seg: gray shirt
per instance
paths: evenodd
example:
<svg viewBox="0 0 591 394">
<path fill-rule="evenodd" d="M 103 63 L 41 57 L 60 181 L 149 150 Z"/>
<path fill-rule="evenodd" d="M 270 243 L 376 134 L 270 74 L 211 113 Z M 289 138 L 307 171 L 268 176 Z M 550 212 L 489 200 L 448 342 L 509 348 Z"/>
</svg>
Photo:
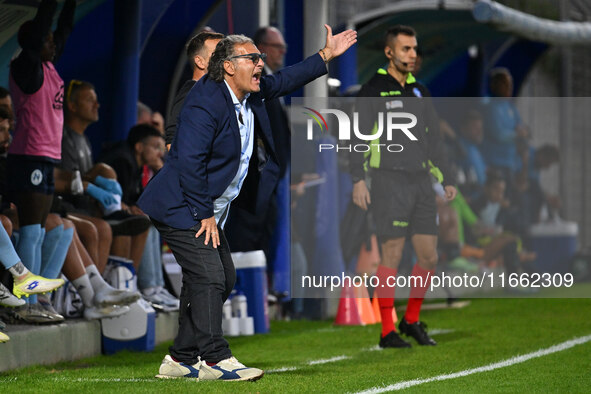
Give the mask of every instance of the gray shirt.
<svg viewBox="0 0 591 394">
<path fill-rule="evenodd" d="M 64 127 L 62 141 L 62 159 L 60 167 L 68 171 L 79 170 L 81 174 L 84 174 L 90 170 L 93 166 L 93 161 L 90 143 L 86 135 L 77 133 L 66 125 Z"/>
</svg>

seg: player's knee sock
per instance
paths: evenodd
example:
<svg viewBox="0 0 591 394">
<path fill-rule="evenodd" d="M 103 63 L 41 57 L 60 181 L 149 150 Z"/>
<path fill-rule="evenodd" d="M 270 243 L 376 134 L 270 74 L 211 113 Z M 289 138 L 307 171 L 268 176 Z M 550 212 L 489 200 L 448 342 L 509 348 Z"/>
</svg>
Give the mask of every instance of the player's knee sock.
<svg viewBox="0 0 591 394">
<path fill-rule="evenodd" d="M 36 245 L 41 235 L 41 228 L 40 224 L 34 224 L 21 227 L 19 230 L 19 240 L 16 249 L 17 253 L 20 257 L 24 265 L 30 270 L 34 269 L 35 263 L 35 259 Z M 35 274 L 39 274 L 39 272 L 32 272 Z"/>
<path fill-rule="evenodd" d="M 19 241 L 16 250 L 24 265 L 34 274 L 39 275 L 40 273 L 37 264 L 37 246 L 42 240 L 42 229 L 40 224 L 34 224 L 21 227 L 19 231 Z M 34 304 L 38 301 L 35 295 L 31 295 L 26 302 Z"/>
<path fill-rule="evenodd" d="M 416 286 L 411 289 L 407 307 L 404 318 L 408 324 L 416 323 L 419 319 L 420 310 L 423 302 L 426 291 L 429 286 L 431 278 L 435 270 L 425 270 L 417 264 L 415 264 L 411 275 L 417 277 L 421 277 L 422 281 L 416 281 L 417 286 Z"/>
<path fill-rule="evenodd" d="M 55 252 L 57 244 L 63 233 L 64 229 L 63 224 L 61 224 L 46 232 L 42 245 L 41 254 L 41 266 L 40 275 L 45 277 L 44 273 L 50 260 Z"/>
<path fill-rule="evenodd" d="M 44 227 L 41 227 L 40 235 L 35 246 L 35 253 L 34 266 L 32 270 L 33 273 L 37 273 L 37 275 L 40 275 L 41 271 L 42 257 L 41 253 L 42 249 L 42 246 L 46 231 Z M 33 304 L 37 303 L 37 295 L 31 295 L 28 300 L 29 304 Z"/>
<path fill-rule="evenodd" d="M 378 304 L 380 308 L 380 312 L 382 323 L 382 337 L 386 336 L 389 333 L 396 330 L 393 318 L 395 287 L 393 286 L 388 286 L 388 284 L 393 284 L 392 279 L 388 279 L 396 276 L 397 270 L 395 269 L 389 268 L 383 265 L 379 265 L 376 274 L 379 280 L 379 284 L 375 291 L 374 297 L 378 297 Z"/>
<path fill-rule="evenodd" d="M 46 263 L 45 267 L 42 271 L 42 276 L 52 279 L 57 279 L 62 269 L 67 253 L 72 241 L 74 229 L 73 227 L 64 229 L 59 239 L 57 240 L 55 249 L 53 253 Z"/>
</svg>

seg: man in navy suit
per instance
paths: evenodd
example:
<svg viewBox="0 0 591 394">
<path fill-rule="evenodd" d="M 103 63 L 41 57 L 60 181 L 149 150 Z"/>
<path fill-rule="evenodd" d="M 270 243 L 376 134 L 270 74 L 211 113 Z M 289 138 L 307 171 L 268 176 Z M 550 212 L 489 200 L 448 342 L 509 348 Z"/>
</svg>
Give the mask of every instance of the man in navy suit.
<svg viewBox="0 0 591 394">
<path fill-rule="evenodd" d="M 278 161 L 263 100 L 284 95 L 327 73 L 326 63 L 346 50 L 356 42 L 356 32 L 348 30 L 333 37 L 330 27 L 326 25 L 327 31 L 326 46 L 316 54 L 295 65 L 270 76 L 261 77 L 264 57 L 248 37 L 236 35 L 228 36 L 219 42 L 209 64 L 209 74 L 198 81 L 187 96 L 179 118 L 178 130 L 165 165 L 147 186 L 137 205 L 150 217 L 182 267 L 183 277 L 178 335 L 161 365 L 157 378 L 189 378 L 205 380 L 256 380 L 262 377 L 264 372 L 256 368 L 247 368 L 233 357 L 222 331 L 222 307 L 235 282 L 235 270 L 223 229 L 230 203 L 240 192 L 247 194 L 253 212 L 260 212 L 267 205 L 274 185 L 279 175 Z"/>
</svg>

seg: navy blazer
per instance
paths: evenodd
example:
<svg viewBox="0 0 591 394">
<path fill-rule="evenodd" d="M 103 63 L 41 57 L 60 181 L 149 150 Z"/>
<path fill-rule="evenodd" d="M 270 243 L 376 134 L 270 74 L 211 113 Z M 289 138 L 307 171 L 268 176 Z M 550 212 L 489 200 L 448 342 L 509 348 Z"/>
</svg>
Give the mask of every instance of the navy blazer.
<svg viewBox="0 0 591 394">
<path fill-rule="evenodd" d="M 164 166 L 147 185 L 137 204 L 150 217 L 173 228 L 187 229 L 196 225 L 201 220 L 213 216 L 213 202 L 224 193 L 238 171 L 241 148 L 240 134 L 233 102 L 225 82 L 216 82 L 205 76 L 198 81 L 188 94 L 179 117 L 177 133 Z M 248 101 L 254 114 L 255 121 L 254 129 L 255 137 L 253 154 L 249 164 L 248 174 L 240 193 L 245 195 L 251 211 L 262 212 L 267 205 L 279 175 L 279 166 L 266 109 L 263 101 L 285 95 L 327 73 L 326 65 L 318 53 L 301 62 L 271 75 L 261 77 L 260 92 L 250 94 Z"/>
</svg>

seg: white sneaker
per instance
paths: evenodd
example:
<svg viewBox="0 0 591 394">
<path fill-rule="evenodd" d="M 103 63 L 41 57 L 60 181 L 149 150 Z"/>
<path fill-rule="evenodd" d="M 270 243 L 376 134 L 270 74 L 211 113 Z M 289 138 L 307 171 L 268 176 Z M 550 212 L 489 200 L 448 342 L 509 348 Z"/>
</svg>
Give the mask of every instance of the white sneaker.
<svg viewBox="0 0 591 394">
<path fill-rule="evenodd" d="M 162 297 L 167 304 L 167 305 L 176 309 L 177 311 L 180 307 L 180 300 L 165 289 L 166 288 L 160 287 L 162 288 L 159 288 L 158 294 Z"/>
<path fill-rule="evenodd" d="M 138 300 L 142 296 L 136 291 L 122 290 L 116 289 L 108 285 L 95 294 L 93 303 L 98 306 L 102 308 L 112 306 L 122 306 L 129 305 L 133 303 Z"/>
<path fill-rule="evenodd" d="M 264 371 L 257 368 L 250 368 L 245 366 L 234 357 L 230 357 L 210 367 L 206 362 L 202 361 L 199 371 L 201 380 L 213 380 L 236 381 L 254 381 L 263 377 Z"/>
<path fill-rule="evenodd" d="M 102 307 L 95 305 L 91 307 L 85 307 L 83 314 L 84 318 L 88 320 L 94 320 L 108 318 L 112 318 L 117 317 L 129 312 L 130 308 L 127 306 L 110 306 Z"/>
<path fill-rule="evenodd" d="M 53 322 L 62 322 L 65 320 L 63 316 L 56 311 L 51 303 L 50 299 L 44 295 L 38 295 L 38 300 L 37 305 L 48 315 L 52 318 Z"/>
<path fill-rule="evenodd" d="M 21 307 L 14 311 L 17 318 L 31 324 L 49 324 L 57 322 L 54 318 L 47 313 L 38 303 L 34 304 L 28 304 Z"/>
<path fill-rule="evenodd" d="M 200 369 L 201 361 L 198 361 L 195 365 L 190 365 L 180 362 L 174 361 L 170 355 L 166 355 L 163 360 L 159 369 L 159 373 L 154 377 L 164 379 L 172 379 L 183 378 L 192 380 L 199 381 L 199 373 Z"/>
<path fill-rule="evenodd" d="M 154 288 L 144 289 L 142 292 L 144 300 L 150 303 L 155 309 L 160 311 L 167 312 L 175 311 L 179 310 L 180 305 L 180 301 L 176 299 L 169 293 L 161 287 L 152 287 Z"/>
<path fill-rule="evenodd" d="M 11 307 L 18 307 L 23 305 L 26 303 L 25 300 L 17 298 L 17 297 L 13 294 L 5 287 L 0 283 L 0 306 Z"/>
</svg>

